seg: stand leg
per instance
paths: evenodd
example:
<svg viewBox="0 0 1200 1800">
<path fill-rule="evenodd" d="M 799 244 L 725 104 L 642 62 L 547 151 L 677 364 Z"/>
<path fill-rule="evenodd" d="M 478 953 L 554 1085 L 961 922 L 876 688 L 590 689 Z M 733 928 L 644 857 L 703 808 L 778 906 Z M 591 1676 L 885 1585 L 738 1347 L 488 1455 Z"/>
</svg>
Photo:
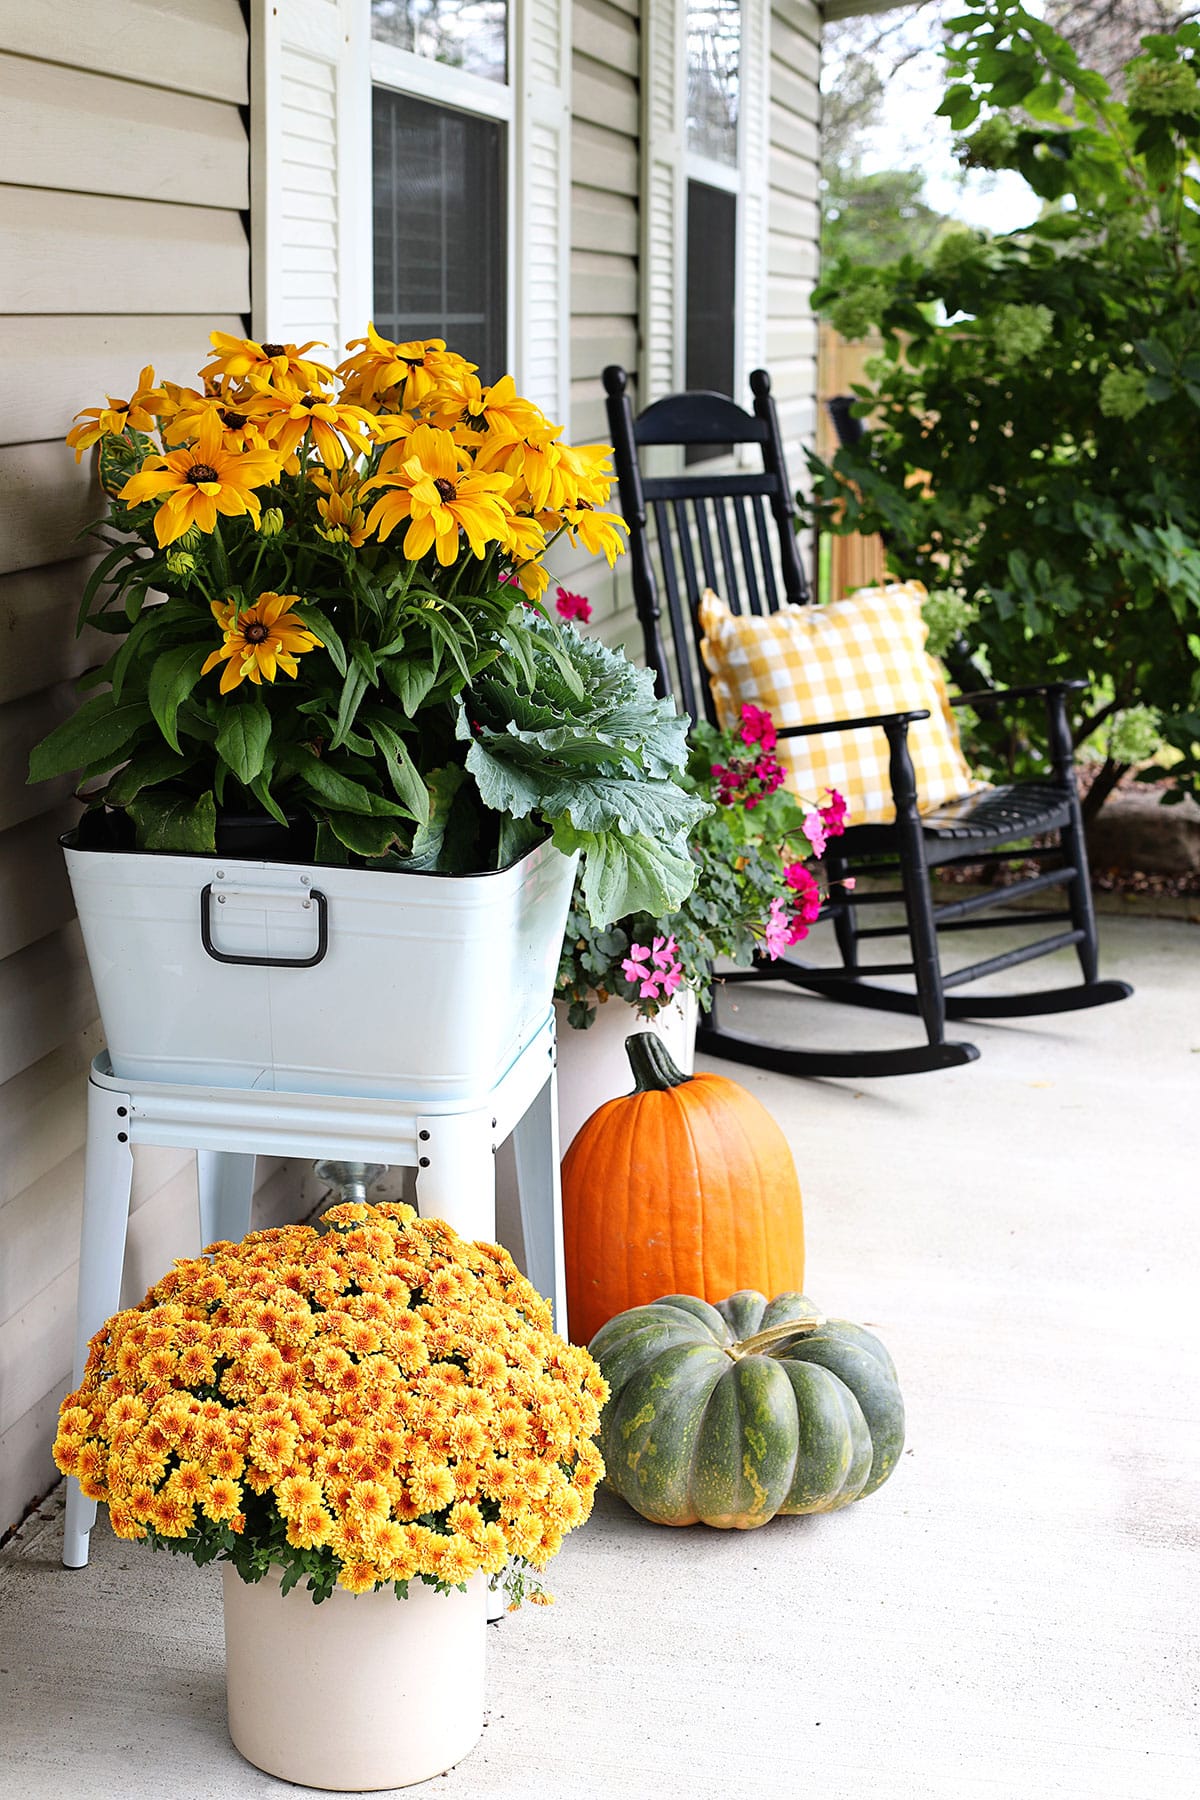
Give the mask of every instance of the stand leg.
<svg viewBox="0 0 1200 1800">
<path fill-rule="evenodd" d="M 552 1302 L 556 1332 L 567 1336 L 567 1319 L 561 1197 L 556 1073 L 552 1070 L 550 1078 L 516 1127 L 514 1135 L 517 1181 L 528 1277 L 535 1288 Z"/>
<path fill-rule="evenodd" d="M 463 1238 L 493 1240 L 495 1232 L 495 1124 L 490 1113 L 469 1113 L 454 1115 L 418 1117 L 418 1165 L 416 1181 L 417 1208 L 422 1217 L 438 1217 L 448 1222 Z"/>
<path fill-rule="evenodd" d="M 130 1098 L 89 1082 L 84 1200 L 80 1250 L 74 1369 L 74 1385 L 82 1382 L 91 1338 L 119 1308 L 121 1283 L 134 1163 L 129 1140 Z M 96 1502 L 84 1498 L 74 1477 L 68 1483 L 63 1559 L 66 1568 L 83 1568 L 88 1562 L 88 1538 L 96 1517 Z"/>
<path fill-rule="evenodd" d="M 220 1241 L 239 1242 L 249 1231 L 256 1162 L 255 1156 L 232 1152 L 198 1150 L 196 1154 L 201 1247 Z"/>
</svg>

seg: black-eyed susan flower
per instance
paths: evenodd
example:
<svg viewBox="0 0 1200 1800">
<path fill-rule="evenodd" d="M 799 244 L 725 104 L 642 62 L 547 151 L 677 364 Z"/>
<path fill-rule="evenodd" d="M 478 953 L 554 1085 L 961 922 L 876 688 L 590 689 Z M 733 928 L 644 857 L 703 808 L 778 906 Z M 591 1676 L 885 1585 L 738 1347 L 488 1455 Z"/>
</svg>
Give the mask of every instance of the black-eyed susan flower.
<svg viewBox="0 0 1200 1800">
<path fill-rule="evenodd" d="M 155 370 L 149 364 L 141 370 L 136 390 L 128 401 L 107 396 L 107 406 L 83 409 L 77 416 L 78 422 L 67 435 L 66 443 L 75 449 L 77 463 L 81 462 L 84 451 L 107 436 L 121 436 L 130 428 L 145 434 L 155 430 L 160 415 L 169 409 L 167 393 L 163 387 L 155 385 Z"/>
<path fill-rule="evenodd" d="M 309 350 L 326 347 L 315 340 L 300 345 L 240 339 L 228 334 L 213 330 L 209 337 L 215 353 L 213 360 L 200 371 L 201 377 L 214 382 L 241 384 L 254 377 L 279 389 L 295 388 L 302 392 L 326 387 L 332 382 L 332 371 L 325 365 L 308 358 Z"/>
<path fill-rule="evenodd" d="M 239 611 L 232 602 L 212 602 L 211 609 L 223 633 L 223 644 L 209 655 L 202 668 L 202 676 L 226 662 L 219 687 L 226 694 L 247 678 L 255 685 L 273 681 L 280 670 L 294 678 L 297 673 L 296 657 L 318 647 L 320 640 L 304 626 L 291 609 L 300 603 L 299 596 L 264 593 L 250 606 Z M 255 1360 L 270 1365 L 259 1372 L 275 1374 L 282 1365 L 281 1352 L 256 1330 L 240 1351 L 250 1364 Z"/>
<path fill-rule="evenodd" d="M 159 502 L 153 523 L 158 544 L 164 548 L 195 526 L 203 533 L 212 533 L 219 515 L 234 516 L 249 514 L 256 523 L 262 510 L 254 489 L 272 483 L 279 473 L 276 454 L 263 451 L 230 452 L 223 446 L 221 425 L 211 417 L 203 422 L 195 445 L 148 457 L 140 470 L 123 485 L 117 496 L 130 508 L 150 499 Z"/>
<path fill-rule="evenodd" d="M 418 408 L 437 383 L 438 375 L 447 373 L 447 356 L 460 365 L 464 361 L 447 352 L 444 339 L 417 340 L 399 344 L 385 338 L 369 323 L 366 337 L 349 341 L 348 348 L 353 354 L 337 367 L 337 373 L 343 383 L 343 398 L 385 410 Z"/>
<path fill-rule="evenodd" d="M 415 562 L 435 547 L 439 563 L 449 567 L 460 554 L 460 530 L 475 557 L 483 558 L 489 544 L 506 542 L 512 513 L 503 495 L 510 483 L 501 475 L 464 471 L 469 459 L 457 446 L 449 433 L 421 424 L 404 443 L 391 446 L 384 454 L 376 475 L 361 485 L 363 494 L 376 488 L 388 489 L 375 503 L 367 519 L 367 530 L 385 540 L 403 521 L 409 521 L 402 553 Z"/>
<path fill-rule="evenodd" d="M 372 416 L 359 406 L 332 399 L 314 391 L 298 394 L 263 390 L 260 396 L 273 410 L 267 430 L 274 450 L 281 464 L 289 463 L 303 445 L 309 443 L 326 469 L 341 469 L 347 459 L 347 443 L 355 455 L 369 447 L 373 434 Z"/>
</svg>

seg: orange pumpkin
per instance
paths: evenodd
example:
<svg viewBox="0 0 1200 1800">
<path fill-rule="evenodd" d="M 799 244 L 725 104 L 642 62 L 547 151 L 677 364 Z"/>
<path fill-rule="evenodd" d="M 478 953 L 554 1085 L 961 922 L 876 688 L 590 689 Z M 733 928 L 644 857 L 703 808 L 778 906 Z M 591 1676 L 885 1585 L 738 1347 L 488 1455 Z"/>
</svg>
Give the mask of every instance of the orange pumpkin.
<svg viewBox="0 0 1200 1800">
<path fill-rule="evenodd" d="M 747 1287 L 768 1293 L 803 1290 L 804 1244 L 801 1194 L 793 1158 L 781 1129 L 761 1104 L 739 1084 L 713 1073 L 683 1076 L 656 1034 L 639 1032 L 625 1040 L 636 1091 L 603 1104 L 579 1130 L 562 1164 L 562 1199 L 569 1327 L 573 1341 L 586 1344 L 613 1315 L 672 1293 L 686 1293 L 714 1301 Z"/>
</svg>

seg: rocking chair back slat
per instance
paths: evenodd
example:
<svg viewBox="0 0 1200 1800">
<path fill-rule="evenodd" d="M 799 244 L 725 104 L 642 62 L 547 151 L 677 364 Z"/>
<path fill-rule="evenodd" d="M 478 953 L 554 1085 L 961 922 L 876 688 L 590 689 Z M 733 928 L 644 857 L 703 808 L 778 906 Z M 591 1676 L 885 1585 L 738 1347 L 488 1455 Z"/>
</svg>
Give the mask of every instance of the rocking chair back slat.
<svg viewBox="0 0 1200 1800">
<path fill-rule="evenodd" d="M 668 513 L 668 501 L 656 500 L 652 505 L 665 587 L 675 665 L 673 685 L 683 709 L 694 719 L 698 716 L 696 709 L 697 689 L 693 674 L 691 655 L 682 653 L 690 644 L 691 633 L 684 619 L 672 531 Z M 680 540 L 681 544 L 687 542 L 686 533 Z"/>
<path fill-rule="evenodd" d="M 659 693 L 673 693 L 690 716 L 714 718 L 713 703 L 698 655 L 700 598 L 705 586 L 718 590 L 734 612 L 771 613 L 786 603 L 805 604 L 810 596 L 796 545 L 796 518 L 768 376 L 759 370 L 752 379 L 754 413 L 747 412 L 725 396 L 705 393 L 674 395 L 653 405 L 634 421 L 625 371 L 610 365 L 603 375 L 622 507 L 631 528 L 631 573 L 647 661 L 655 670 Z M 704 444 L 725 447 L 753 444 L 762 458 L 762 469 L 643 476 L 638 451 L 652 447 Z"/>
</svg>

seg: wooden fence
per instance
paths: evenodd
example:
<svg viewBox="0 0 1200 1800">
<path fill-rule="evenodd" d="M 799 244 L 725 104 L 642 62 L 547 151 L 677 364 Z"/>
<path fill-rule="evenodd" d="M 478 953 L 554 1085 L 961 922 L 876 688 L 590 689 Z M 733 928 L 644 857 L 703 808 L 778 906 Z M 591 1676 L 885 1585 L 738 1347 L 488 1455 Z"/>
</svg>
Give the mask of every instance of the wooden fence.
<svg viewBox="0 0 1200 1800">
<path fill-rule="evenodd" d="M 849 343 L 823 321 L 819 327 L 816 451 L 826 461 L 835 454 L 839 442 L 826 403 L 833 397 L 850 393 L 854 385 L 862 380 L 867 360 L 880 350 L 883 341 L 876 336 Z M 819 541 L 817 558 L 818 588 L 820 599 L 840 598 L 856 587 L 879 584 L 885 577 L 884 551 L 879 537 L 841 536 L 826 533 Z"/>
</svg>

